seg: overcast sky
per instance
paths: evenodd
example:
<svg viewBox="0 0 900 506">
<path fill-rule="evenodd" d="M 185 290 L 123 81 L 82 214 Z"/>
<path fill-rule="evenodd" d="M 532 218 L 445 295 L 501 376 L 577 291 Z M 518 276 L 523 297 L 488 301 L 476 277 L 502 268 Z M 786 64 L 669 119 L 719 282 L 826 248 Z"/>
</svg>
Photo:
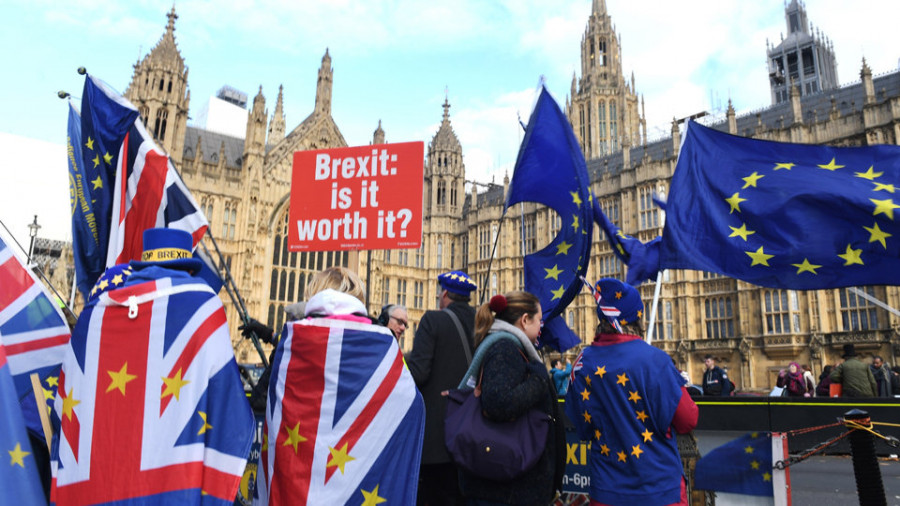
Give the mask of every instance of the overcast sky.
<svg viewBox="0 0 900 506">
<path fill-rule="evenodd" d="M 485 182 L 511 172 L 521 138 L 518 115 L 526 122 L 541 75 L 561 105 L 569 92 L 573 73 L 580 73 L 580 44 L 591 9 L 591 0 L 349 1 L 314 2 L 302 0 L 195 0 L 177 2 L 176 42 L 190 69 L 191 116 L 224 84 L 254 96 L 261 84 L 271 116 L 279 84 L 283 86 L 288 131 L 313 110 L 318 67 L 328 47 L 334 70 L 332 114 L 349 145 L 368 144 L 380 119 L 389 142 L 430 141 L 439 126 L 445 93 L 449 96 L 451 121 L 463 147 L 467 178 Z M 21 241 L 27 242 L 27 224 L 38 213 L 42 237 L 69 239 L 68 183 L 64 147 L 67 110 L 55 93 L 62 89 L 80 97 L 84 79 L 75 72 L 81 65 L 122 92 L 129 85 L 133 64 L 153 47 L 164 32 L 171 1 L 132 0 L 128 2 L 35 0 L 5 6 L 0 59 L 5 77 L 0 83 L 0 148 L 6 156 L 0 188 L 0 218 Z M 770 105 L 766 63 L 766 40 L 776 45 L 786 30 L 782 0 L 693 0 L 689 2 L 606 0 L 606 4 L 621 41 L 623 72 L 634 75 L 638 94 L 644 97 L 650 138 L 668 133 L 671 118 L 724 109 L 730 97 L 739 115 Z M 857 82 L 863 55 L 876 75 L 898 68 L 900 3 L 895 0 L 807 0 L 808 19 L 834 42 L 840 83 Z"/>
</svg>

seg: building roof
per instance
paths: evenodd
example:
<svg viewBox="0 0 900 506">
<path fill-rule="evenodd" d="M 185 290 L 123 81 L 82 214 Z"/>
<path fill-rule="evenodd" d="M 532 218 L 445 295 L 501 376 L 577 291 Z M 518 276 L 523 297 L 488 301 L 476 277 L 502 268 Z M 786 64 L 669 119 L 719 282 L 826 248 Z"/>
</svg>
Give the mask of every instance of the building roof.
<svg viewBox="0 0 900 506">
<path fill-rule="evenodd" d="M 197 146 L 198 138 L 200 139 L 200 148 L 204 163 L 219 164 L 219 155 L 223 142 L 225 149 L 225 167 L 233 169 L 241 169 L 244 146 L 244 139 L 201 129 L 197 127 L 187 126 L 185 135 L 183 158 L 194 159 Z"/>
</svg>

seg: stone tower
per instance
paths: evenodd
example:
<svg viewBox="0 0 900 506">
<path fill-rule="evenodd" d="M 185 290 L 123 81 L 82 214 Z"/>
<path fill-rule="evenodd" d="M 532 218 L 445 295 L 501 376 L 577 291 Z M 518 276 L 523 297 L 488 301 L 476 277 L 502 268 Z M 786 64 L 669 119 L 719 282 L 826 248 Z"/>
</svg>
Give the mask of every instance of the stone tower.
<svg viewBox="0 0 900 506">
<path fill-rule="evenodd" d="M 454 257 L 457 251 L 453 244 L 453 236 L 457 233 L 461 223 L 465 184 L 465 169 L 461 145 L 450 123 L 449 111 L 450 107 L 449 100 L 445 98 L 442 123 L 428 146 L 424 171 L 424 217 L 423 236 L 428 243 L 425 250 L 431 251 L 434 261 L 431 265 L 436 271 L 446 270 L 457 261 Z"/>
<path fill-rule="evenodd" d="M 571 89 L 571 99 L 567 101 L 567 116 L 581 145 L 585 158 L 595 158 L 619 150 L 625 145 L 635 146 L 641 144 L 641 129 L 646 129 L 645 121 L 641 117 L 638 110 L 638 99 L 635 93 L 634 76 L 627 83 L 622 69 L 619 40 L 606 9 L 605 0 L 593 0 L 592 11 L 581 44 L 581 77 L 579 81 L 574 74 Z"/>
<path fill-rule="evenodd" d="M 148 130 L 177 166 L 181 164 L 190 98 L 188 87 L 188 70 L 176 44 L 174 35 L 176 15 L 174 7 L 167 15 L 168 21 L 166 31 L 151 52 L 134 65 L 133 77 L 125 93 L 126 97 L 137 107 Z"/>
<path fill-rule="evenodd" d="M 777 46 L 771 46 L 767 41 L 767 54 L 772 104 L 789 101 L 792 84 L 796 84 L 802 97 L 838 87 L 837 65 L 832 43 L 819 30 L 814 28 L 808 21 L 805 5 L 797 0 L 793 0 L 785 7 L 785 17 L 788 33 Z"/>
<path fill-rule="evenodd" d="M 278 144 L 285 136 L 285 119 L 283 111 L 283 86 L 279 86 L 279 90 L 276 102 L 275 110 L 269 125 L 267 144 L 273 145 Z"/>
<path fill-rule="evenodd" d="M 326 47 L 326 52 L 322 59 L 322 63 L 318 73 L 317 90 L 315 104 L 315 112 L 326 115 L 331 115 L 332 88 L 333 80 L 333 71 L 331 67 L 331 58 Z"/>
</svg>

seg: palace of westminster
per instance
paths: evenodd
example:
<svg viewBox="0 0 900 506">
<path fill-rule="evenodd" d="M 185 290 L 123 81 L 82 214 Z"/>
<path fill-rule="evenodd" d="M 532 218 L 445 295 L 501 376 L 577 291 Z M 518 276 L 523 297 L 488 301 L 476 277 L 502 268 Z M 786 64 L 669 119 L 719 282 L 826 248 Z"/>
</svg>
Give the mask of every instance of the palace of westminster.
<svg viewBox="0 0 900 506">
<path fill-rule="evenodd" d="M 465 270 L 479 285 L 473 304 L 482 296 L 523 288 L 523 256 L 549 244 L 561 225 L 554 212 L 538 204 L 520 204 L 503 216 L 507 184 L 466 185 L 463 148 L 452 128 L 448 101 L 443 103 L 443 121 L 425 149 L 422 247 L 411 250 L 294 253 L 288 251 L 287 238 L 292 159 L 295 151 L 348 146 L 331 114 L 333 73 L 327 49 L 318 72 L 314 109 L 301 123 L 288 131 L 283 112 L 283 94 L 280 88 L 270 116 L 262 88 L 248 105 L 246 95 L 226 87 L 216 98 L 242 110 L 246 130 L 227 134 L 188 124 L 188 69 L 175 41 L 175 8 L 157 45 L 136 64 L 125 95 L 138 108 L 149 130 L 170 156 L 205 214 L 249 314 L 277 329 L 284 323 L 284 306 L 304 299 L 304 288 L 310 275 L 332 264 L 355 269 L 368 284 L 370 314 L 377 314 L 384 303 L 407 305 L 411 324 L 400 344 L 405 351 L 411 347 L 416 324 L 426 310 L 436 308 L 437 274 L 454 269 Z M 848 289 L 800 291 L 763 288 L 709 272 L 672 270 L 663 273 L 653 343 L 665 351 L 699 383 L 705 354 L 712 354 L 730 373 L 739 390 L 762 391 L 772 388 L 777 372 L 791 360 L 810 365 L 816 377 L 825 365 L 839 362 L 843 343 L 853 343 L 862 356 L 881 355 L 887 364 L 900 364 L 900 318 Z M 672 121 L 671 136 L 648 143 L 643 100 L 622 70 L 621 48 L 604 0 L 594 0 L 581 45 L 580 77 L 574 76 L 564 107 L 587 162 L 593 190 L 608 217 L 624 231 L 646 242 L 662 233 L 664 215 L 651 200 L 654 194 L 666 195 L 675 167 L 684 122 Z M 809 23 L 804 3 L 792 0 L 785 9 L 787 34 L 777 46 L 766 47 L 772 106 L 737 117 L 730 101 L 726 113 L 702 118 L 707 126 L 742 136 L 786 142 L 854 146 L 900 142 L 900 70 L 874 77 L 863 60 L 858 83 L 839 86 L 832 42 Z M 587 279 L 609 276 L 625 279 L 625 268 L 596 229 Z M 589 344 L 597 321 L 594 299 L 586 292 L 576 298 L 564 315 L 570 327 Z M 227 309 L 238 362 L 258 362 L 258 355 L 237 331 L 239 313 L 224 289 L 220 294 Z M 891 307 L 900 307 L 900 288 L 874 285 L 860 289 Z M 646 303 L 650 304 L 656 283 L 648 282 L 639 287 Z M 379 121 L 371 143 L 385 143 L 385 135 Z M 53 284 L 65 286 L 65 269 L 55 269 Z"/>
</svg>

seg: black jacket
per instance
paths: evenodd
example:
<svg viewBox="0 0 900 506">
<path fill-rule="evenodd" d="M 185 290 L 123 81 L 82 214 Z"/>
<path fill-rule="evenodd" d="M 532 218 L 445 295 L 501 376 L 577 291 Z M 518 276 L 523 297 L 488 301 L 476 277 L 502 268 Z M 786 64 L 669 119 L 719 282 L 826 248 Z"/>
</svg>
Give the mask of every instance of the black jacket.
<svg viewBox="0 0 900 506">
<path fill-rule="evenodd" d="M 444 443 L 444 423 L 447 399 L 441 395 L 442 391 L 456 388 L 469 367 L 460 336 L 450 316 L 439 309 L 426 312 L 419 324 L 414 339 L 413 348 L 405 357 L 407 365 L 423 397 L 426 411 L 422 464 L 426 465 L 453 462 Z M 465 303 L 455 301 L 447 307 L 458 317 L 466 334 L 470 352 L 474 353 L 473 336 L 475 309 Z"/>
<path fill-rule="evenodd" d="M 483 478 L 460 469 L 460 486 L 467 499 L 480 499 L 514 505 L 548 505 L 560 487 L 565 465 L 565 436 L 563 423 L 560 418 L 556 391 L 544 364 L 540 362 L 526 362 L 518 347 L 511 340 L 502 340 L 492 345 L 484 358 L 483 367 L 481 403 L 485 414 L 491 420 L 510 420 L 522 415 L 534 407 L 550 415 L 554 420 L 544 452 L 534 467 L 510 482 L 498 482 Z"/>
<path fill-rule="evenodd" d="M 724 370 L 715 365 L 712 370 L 704 370 L 702 386 L 704 395 L 709 396 L 729 396 L 731 389 L 730 382 Z"/>
</svg>

